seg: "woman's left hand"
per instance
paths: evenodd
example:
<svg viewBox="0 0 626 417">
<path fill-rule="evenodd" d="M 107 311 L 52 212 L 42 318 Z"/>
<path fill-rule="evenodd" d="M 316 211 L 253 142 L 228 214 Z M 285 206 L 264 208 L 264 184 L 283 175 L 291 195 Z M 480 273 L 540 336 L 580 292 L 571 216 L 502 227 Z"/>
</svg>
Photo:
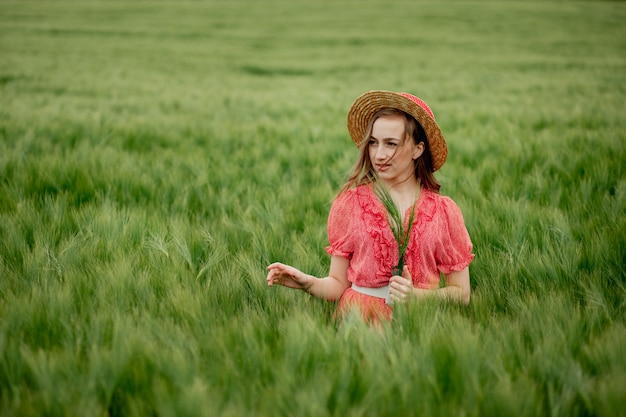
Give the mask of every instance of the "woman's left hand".
<svg viewBox="0 0 626 417">
<path fill-rule="evenodd" d="M 412 276 L 409 271 L 407 266 L 405 265 L 402 272 L 402 276 L 395 275 L 391 277 L 390 282 L 390 300 L 393 302 L 404 302 L 413 292 Z"/>
</svg>

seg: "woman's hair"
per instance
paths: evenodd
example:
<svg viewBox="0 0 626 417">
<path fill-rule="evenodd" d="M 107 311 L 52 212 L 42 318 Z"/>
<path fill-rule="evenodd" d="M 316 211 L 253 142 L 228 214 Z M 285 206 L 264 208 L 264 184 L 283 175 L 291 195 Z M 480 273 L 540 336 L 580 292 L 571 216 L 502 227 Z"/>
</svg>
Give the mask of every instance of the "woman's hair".
<svg viewBox="0 0 626 417">
<path fill-rule="evenodd" d="M 370 160 L 369 151 L 369 145 L 374 123 L 379 117 L 394 116 L 401 116 L 404 120 L 405 131 L 404 140 L 410 137 L 416 145 L 423 141 L 424 145 L 424 151 L 421 156 L 414 160 L 414 168 L 415 176 L 424 188 L 438 193 L 441 187 L 439 183 L 434 176 L 432 160 L 430 149 L 426 135 L 421 125 L 411 116 L 403 111 L 391 108 L 386 108 L 380 110 L 373 116 L 368 125 L 363 139 L 359 147 L 360 153 L 359 159 L 354 166 L 348 179 L 339 192 L 340 194 L 353 187 L 366 184 L 371 183 L 376 176 Z"/>
</svg>

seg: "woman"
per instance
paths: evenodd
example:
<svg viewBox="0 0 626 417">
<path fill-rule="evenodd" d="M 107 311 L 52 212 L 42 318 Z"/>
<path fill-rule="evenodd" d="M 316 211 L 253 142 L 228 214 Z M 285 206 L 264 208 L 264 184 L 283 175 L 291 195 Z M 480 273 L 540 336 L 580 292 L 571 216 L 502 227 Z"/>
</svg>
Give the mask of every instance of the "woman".
<svg viewBox="0 0 626 417">
<path fill-rule="evenodd" d="M 349 178 L 332 204 L 328 222 L 329 245 L 326 249 L 331 257 L 329 276 L 322 278 L 311 276 L 291 266 L 280 263 L 268 265 L 267 286 L 277 284 L 305 291 L 314 296 L 329 300 L 339 300 L 338 311 L 341 315 L 355 306 L 359 308 L 365 320 L 377 322 L 382 319 L 391 319 L 393 302 L 403 302 L 409 298 L 437 297 L 469 304 L 470 292 L 469 265 L 473 258 L 472 245 L 459 209 L 452 200 L 439 194 L 440 185 L 432 174 L 441 167 L 447 158 L 447 145 L 430 109 L 421 99 L 409 94 L 384 91 L 370 91 L 357 98 L 348 114 L 348 127 L 351 137 L 360 150 L 360 157 Z M 393 236 L 392 211 L 385 208 L 397 208 L 402 233 L 409 234 L 405 254 L 401 257 L 403 239 Z M 440 288 L 440 272 L 444 273 L 446 286 Z M 385 205 L 385 195 L 392 200 L 396 207 Z M 393 268 L 404 264 L 400 272 Z"/>
</svg>

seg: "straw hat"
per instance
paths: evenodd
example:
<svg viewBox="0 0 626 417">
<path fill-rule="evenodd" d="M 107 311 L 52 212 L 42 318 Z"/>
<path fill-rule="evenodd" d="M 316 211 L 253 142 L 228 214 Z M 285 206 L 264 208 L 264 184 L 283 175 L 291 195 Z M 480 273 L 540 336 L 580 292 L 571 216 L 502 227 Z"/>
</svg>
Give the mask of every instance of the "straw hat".
<svg viewBox="0 0 626 417">
<path fill-rule="evenodd" d="M 425 131 L 432 158 L 433 171 L 437 171 L 444 163 L 447 157 L 447 145 L 440 129 L 435 120 L 433 113 L 426 103 L 417 97 L 407 93 L 399 93 L 387 91 L 374 90 L 365 93 L 357 98 L 352 105 L 348 113 L 348 130 L 357 148 L 362 143 L 369 123 L 376 112 L 384 108 L 392 108 L 400 110 L 412 116 L 418 121 Z"/>
</svg>

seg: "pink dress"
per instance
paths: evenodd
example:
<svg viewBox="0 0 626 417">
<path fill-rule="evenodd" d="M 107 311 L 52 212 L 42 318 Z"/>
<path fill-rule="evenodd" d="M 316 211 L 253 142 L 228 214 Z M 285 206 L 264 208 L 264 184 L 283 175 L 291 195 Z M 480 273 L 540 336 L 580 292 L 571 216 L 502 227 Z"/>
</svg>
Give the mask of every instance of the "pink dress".
<svg viewBox="0 0 626 417">
<path fill-rule="evenodd" d="M 376 288 L 388 285 L 392 269 L 398 264 L 398 246 L 388 223 L 386 210 L 369 186 L 364 185 L 348 190 L 337 197 L 331 208 L 328 221 L 329 246 L 325 249 L 330 255 L 344 257 L 350 260 L 347 272 L 347 279 L 358 286 Z M 414 286 L 426 289 L 436 289 L 439 285 L 441 271 L 445 274 L 465 269 L 473 261 L 472 244 L 459 207 L 449 198 L 423 188 L 416 203 L 416 214 L 406 254 L 406 264 L 412 276 Z M 384 299 L 366 295 L 348 288 L 339 300 L 338 312 L 344 312 L 354 305 L 359 306 L 366 321 L 391 317 L 391 306 L 386 304 Z M 405 228 L 408 223 L 411 208 L 405 213 Z"/>
</svg>

